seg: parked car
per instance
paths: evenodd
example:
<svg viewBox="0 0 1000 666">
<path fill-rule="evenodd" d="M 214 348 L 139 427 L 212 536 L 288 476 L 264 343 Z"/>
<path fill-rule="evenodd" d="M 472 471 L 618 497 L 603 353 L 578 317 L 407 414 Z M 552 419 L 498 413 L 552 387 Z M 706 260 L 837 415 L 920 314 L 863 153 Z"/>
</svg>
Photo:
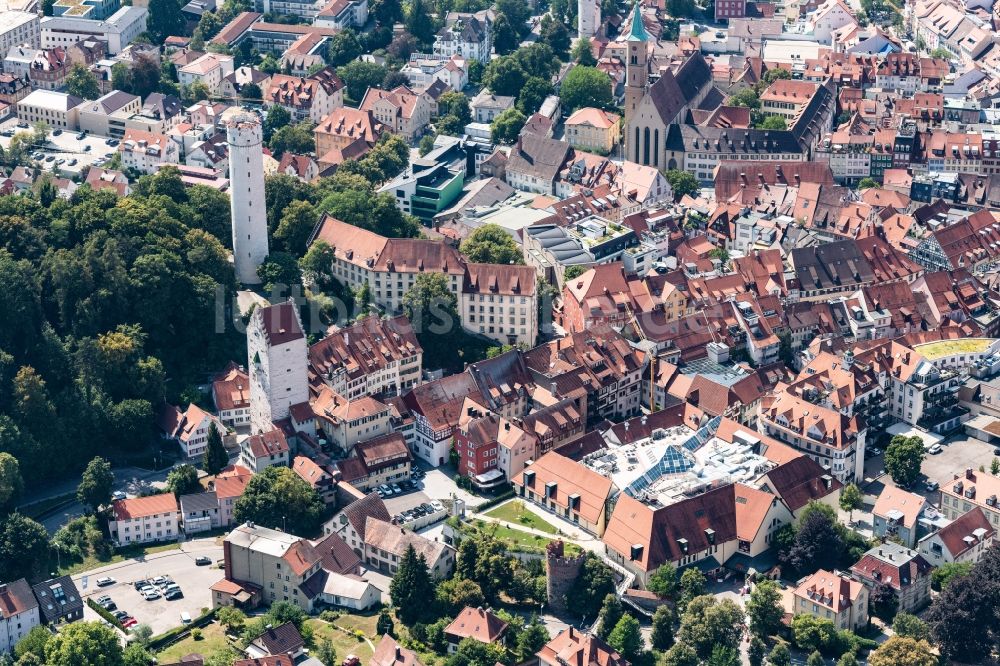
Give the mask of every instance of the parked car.
<svg viewBox="0 0 1000 666">
<path fill-rule="evenodd" d="M 101 587 L 112 585 L 116 582 L 114 578 L 108 577 L 101 577 L 96 580 L 96 586 Z"/>
<path fill-rule="evenodd" d="M 77 140 L 81 140 L 86 139 L 87 135 L 85 132 L 81 132 L 76 135 Z"/>
<path fill-rule="evenodd" d="M 881 449 L 877 447 L 872 447 L 871 452 L 872 456 L 878 456 L 882 454 L 882 450 Z"/>
<path fill-rule="evenodd" d="M 166 578 L 162 576 L 157 576 L 152 579 L 151 582 L 154 585 L 162 585 L 167 582 Z"/>
<path fill-rule="evenodd" d="M 102 608 L 109 612 L 117 610 L 117 604 L 113 601 L 108 601 L 108 602 L 101 604 Z"/>
<path fill-rule="evenodd" d="M 50 163 L 54 161 L 55 159 L 54 155 L 49 155 L 45 158 L 45 162 Z"/>
<path fill-rule="evenodd" d="M 182 611 L 180 614 L 180 618 L 183 624 L 187 624 L 191 622 L 192 620 L 190 614 L 186 611 Z"/>
<path fill-rule="evenodd" d="M 150 590 L 142 592 L 142 595 L 145 600 L 150 601 L 160 598 L 160 593 L 156 590 L 151 588 Z"/>
<path fill-rule="evenodd" d="M 138 624 L 138 621 L 134 617 L 130 617 L 122 621 L 122 625 L 126 630 Z"/>
<path fill-rule="evenodd" d="M 136 591 L 140 591 L 149 585 L 149 582 L 146 580 L 138 580 L 133 583 L 133 586 Z"/>
<path fill-rule="evenodd" d="M 128 613 L 123 610 L 118 609 L 111 614 L 120 621 L 124 621 L 125 619 L 129 617 Z"/>
<path fill-rule="evenodd" d="M 200 556 L 195 559 L 195 564 L 198 566 L 206 566 L 211 565 L 212 561 L 210 557 L 204 556 Z"/>
<path fill-rule="evenodd" d="M 71 166 L 75 166 L 78 162 L 79 161 L 75 158 L 73 158 L 69 160 L 68 165 Z"/>
<path fill-rule="evenodd" d="M 58 136 L 62 134 L 62 130 L 57 128 L 52 133 L 53 136 Z"/>
<path fill-rule="evenodd" d="M 166 600 L 170 601 L 182 598 L 184 596 L 181 590 L 178 588 L 176 589 L 172 589 L 165 592 L 164 597 Z"/>
<path fill-rule="evenodd" d="M 394 494 L 401 494 L 402 490 L 398 484 L 393 484 L 392 483 L 391 488 Z"/>
<path fill-rule="evenodd" d="M 932 492 L 939 490 L 939 484 L 934 481 L 928 481 L 924 484 L 927 491 Z"/>
<path fill-rule="evenodd" d="M 930 447 L 928 449 L 928 453 L 935 455 L 941 453 L 943 450 L 940 444 L 935 443 Z"/>
</svg>

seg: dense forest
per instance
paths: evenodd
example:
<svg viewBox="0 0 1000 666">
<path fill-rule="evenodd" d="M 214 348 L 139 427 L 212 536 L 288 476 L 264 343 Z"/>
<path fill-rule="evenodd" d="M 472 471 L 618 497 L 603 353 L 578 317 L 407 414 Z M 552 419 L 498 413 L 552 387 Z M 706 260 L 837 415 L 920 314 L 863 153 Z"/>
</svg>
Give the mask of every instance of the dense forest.
<svg viewBox="0 0 1000 666">
<path fill-rule="evenodd" d="M 0 302 L 6 320 L 0 327 L 0 450 L 15 455 L 27 482 L 52 478 L 83 465 L 96 454 L 109 455 L 138 450 L 149 441 L 154 422 L 153 413 L 165 398 L 175 398 L 209 369 L 231 358 L 240 341 L 233 326 L 216 328 L 217 308 L 231 304 L 236 284 L 221 235 L 228 234 L 229 197 L 204 187 L 185 189 L 174 173 L 144 179 L 130 198 L 82 187 L 69 201 L 46 196 L 44 185 L 36 195 L 0 197 Z"/>
<path fill-rule="evenodd" d="M 154 436 L 155 413 L 164 401 L 184 403 L 205 398 L 194 387 L 207 381 L 212 372 L 246 355 L 241 328 L 232 324 L 236 285 L 228 253 L 230 234 L 229 195 L 203 186 L 185 187 L 177 171 L 169 168 L 139 179 L 128 198 L 83 186 L 67 201 L 55 196 L 54 186 L 43 177 L 29 196 L 0 196 L 0 305 L 6 317 L 0 328 L 0 451 L 15 455 L 27 484 L 81 469 L 96 454 L 116 460 L 146 451 Z M 312 186 L 287 176 L 271 177 L 266 186 L 272 257 L 261 269 L 267 295 L 299 288 L 308 238 L 322 211 L 388 236 L 416 236 L 420 226 L 397 208 L 391 195 L 376 194 L 373 184 L 399 173 L 408 162 L 408 148 L 398 138 L 388 136 L 362 161 L 346 163 L 336 175 Z M 353 295 L 330 283 L 333 293 L 352 303 Z M 324 257 L 313 257 L 314 274 L 322 272 Z"/>
</svg>

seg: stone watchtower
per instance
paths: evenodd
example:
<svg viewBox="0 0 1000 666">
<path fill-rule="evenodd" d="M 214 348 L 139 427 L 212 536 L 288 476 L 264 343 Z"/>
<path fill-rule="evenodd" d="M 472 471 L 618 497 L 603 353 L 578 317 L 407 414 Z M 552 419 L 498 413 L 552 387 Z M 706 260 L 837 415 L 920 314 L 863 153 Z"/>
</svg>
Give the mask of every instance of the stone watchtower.
<svg viewBox="0 0 1000 666">
<path fill-rule="evenodd" d="M 255 114 L 241 111 L 226 122 L 227 139 L 229 147 L 231 214 L 235 271 L 237 280 L 244 284 L 258 284 L 257 268 L 267 259 L 269 252 L 265 197 L 263 159 L 263 136 L 261 122 Z"/>
<path fill-rule="evenodd" d="M 564 556 L 564 543 L 560 539 L 549 543 L 546 548 L 546 572 L 547 602 L 552 612 L 566 612 L 566 596 L 575 581 L 579 576 L 585 559 L 585 553 L 572 557 Z"/>
</svg>

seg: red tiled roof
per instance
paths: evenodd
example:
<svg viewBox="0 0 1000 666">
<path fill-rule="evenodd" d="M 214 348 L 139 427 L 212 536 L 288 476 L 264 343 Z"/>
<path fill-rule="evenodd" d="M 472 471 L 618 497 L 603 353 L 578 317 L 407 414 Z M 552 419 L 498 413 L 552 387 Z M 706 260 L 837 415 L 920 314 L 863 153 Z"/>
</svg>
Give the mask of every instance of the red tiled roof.
<svg viewBox="0 0 1000 666">
<path fill-rule="evenodd" d="M 481 608 L 465 607 L 445 629 L 445 634 L 456 637 L 460 640 L 466 638 L 471 638 L 484 643 L 493 643 L 499 640 L 507 629 L 508 624 L 494 614 L 490 610 Z"/>
<path fill-rule="evenodd" d="M 150 496 L 121 500 L 115 500 L 112 505 L 115 516 L 118 521 L 151 516 L 158 514 L 166 514 L 178 511 L 177 499 L 173 493 L 164 493 Z"/>
</svg>

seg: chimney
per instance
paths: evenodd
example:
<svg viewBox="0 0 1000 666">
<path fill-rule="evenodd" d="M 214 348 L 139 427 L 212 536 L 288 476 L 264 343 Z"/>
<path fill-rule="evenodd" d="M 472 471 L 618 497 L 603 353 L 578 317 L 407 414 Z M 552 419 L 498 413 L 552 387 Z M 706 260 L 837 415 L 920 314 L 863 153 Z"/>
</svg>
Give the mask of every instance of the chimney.
<svg viewBox="0 0 1000 666">
<path fill-rule="evenodd" d="M 401 647 L 397 644 L 395 650 L 395 657 L 397 662 L 403 660 Z"/>
<path fill-rule="evenodd" d="M 965 478 L 969 480 L 973 480 L 974 478 L 973 474 L 973 470 L 971 467 L 966 469 L 965 474 Z"/>
</svg>

